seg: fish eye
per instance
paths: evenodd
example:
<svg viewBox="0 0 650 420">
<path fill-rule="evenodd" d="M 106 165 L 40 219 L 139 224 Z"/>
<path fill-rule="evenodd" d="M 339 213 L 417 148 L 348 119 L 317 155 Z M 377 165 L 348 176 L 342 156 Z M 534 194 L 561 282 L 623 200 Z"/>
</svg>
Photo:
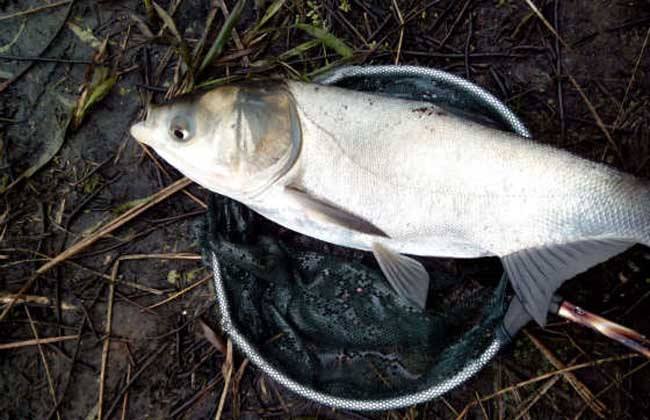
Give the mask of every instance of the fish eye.
<svg viewBox="0 0 650 420">
<path fill-rule="evenodd" d="M 188 119 L 182 116 L 177 116 L 172 119 L 169 129 L 169 133 L 173 140 L 180 142 L 186 142 L 191 139 L 193 134 Z"/>
</svg>

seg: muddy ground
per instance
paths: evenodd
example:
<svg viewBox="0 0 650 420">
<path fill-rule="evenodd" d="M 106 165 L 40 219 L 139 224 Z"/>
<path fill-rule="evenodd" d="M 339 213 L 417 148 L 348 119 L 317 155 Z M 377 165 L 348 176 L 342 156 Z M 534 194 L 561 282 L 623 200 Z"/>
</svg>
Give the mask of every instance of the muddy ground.
<svg viewBox="0 0 650 420">
<path fill-rule="evenodd" d="M 100 405 L 102 418 L 214 418 L 224 385 L 222 367 L 226 356 L 205 338 L 200 319 L 216 330 L 214 297 L 191 230 L 205 215 L 206 192 L 194 184 L 164 199 L 104 235 L 101 227 L 145 205 L 142 200 L 162 190 L 182 175 L 129 137 L 128 126 L 142 116 L 143 104 L 180 92 L 182 87 L 215 85 L 234 78 L 274 75 L 309 79 L 327 67 L 350 63 L 412 64 L 444 69 L 486 87 L 518 113 L 538 139 L 650 180 L 650 4 L 649 0 L 609 1 L 597 0 L 335 1 L 286 1 L 272 14 L 271 2 L 248 0 L 233 31 L 205 70 L 191 76 L 181 61 L 197 67 L 224 24 L 223 2 L 206 0 L 159 1 L 162 13 L 146 1 L 82 1 L 0 0 L 0 245 L 0 289 L 2 305 L 0 329 L 0 419 L 63 418 L 97 418 Z M 481 373 L 444 397 L 409 409 L 386 413 L 355 413 L 330 409 L 291 395 L 251 366 L 246 367 L 240 380 L 226 395 L 222 418 L 421 418 L 628 418 L 650 418 L 648 361 L 595 333 L 554 318 L 546 329 L 531 325 Z M 639 246 L 565 284 L 561 293 L 572 301 L 646 334 L 650 333 L 650 260 L 647 249 Z M 328 29 L 336 41 L 305 43 L 315 38 L 296 27 L 297 22 Z M 553 375 L 527 385 L 521 383 L 564 366 L 582 365 L 571 377 Z M 88 242 L 50 268 L 38 270 L 54 257 L 84 240 Z M 36 337 L 53 341 L 9 348 Z M 13 299 L 20 292 L 27 295 L 28 304 Z M 242 357 L 235 353 L 235 369 L 242 365 Z M 544 19 L 535 14 L 530 5 L 536 4 Z M 164 25 L 165 10 L 174 23 Z M 225 7 L 230 12 L 237 7 L 228 0 Z"/>
</svg>

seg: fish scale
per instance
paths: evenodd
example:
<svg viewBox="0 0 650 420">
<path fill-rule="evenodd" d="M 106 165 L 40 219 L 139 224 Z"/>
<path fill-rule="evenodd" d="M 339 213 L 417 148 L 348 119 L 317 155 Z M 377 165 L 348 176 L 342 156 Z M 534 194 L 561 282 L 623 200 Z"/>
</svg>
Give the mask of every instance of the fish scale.
<svg viewBox="0 0 650 420">
<path fill-rule="evenodd" d="M 279 183 L 297 183 L 321 199 L 335 203 L 375 224 L 396 239 L 414 238 L 420 245 L 401 248 L 398 240 L 392 245 L 410 254 L 471 258 L 486 255 L 502 256 L 521 249 L 594 237 L 636 238 L 650 208 L 637 195 L 648 190 L 630 176 L 548 146 L 466 122 L 440 111 L 423 114 L 415 111 L 431 104 L 382 97 L 334 88 L 325 89 L 302 83 L 291 83 L 291 92 L 295 96 L 303 132 L 303 143 L 300 157 L 294 168 Z M 382 122 L 379 128 L 365 129 L 364 114 Z M 282 201 L 282 192 L 266 196 L 269 201 Z M 331 106 L 337 98 L 348 106 Z M 311 231 L 310 236 L 320 237 L 324 233 Z M 345 182 L 332 182 L 332 175 Z M 476 254 L 476 245 L 486 252 Z M 276 209 L 281 203 L 270 205 Z"/>
</svg>

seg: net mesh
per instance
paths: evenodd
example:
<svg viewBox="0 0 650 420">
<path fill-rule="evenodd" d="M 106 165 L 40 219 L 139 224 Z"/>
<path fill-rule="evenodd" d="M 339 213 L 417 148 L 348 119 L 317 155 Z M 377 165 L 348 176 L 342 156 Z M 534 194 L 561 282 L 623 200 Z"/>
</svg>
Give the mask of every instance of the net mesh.
<svg viewBox="0 0 650 420">
<path fill-rule="evenodd" d="M 259 217 L 232 199 L 214 195 L 210 203 L 208 226 L 199 229 L 206 256 L 214 253 L 221 263 L 221 273 L 233 325 L 269 363 L 300 383 L 333 396 L 361 399 L 387 398 L 419 392 L 456 374 L 470 360 L 477 359 L 494 340 L 503 317 L 505 297 L 505 281 L 487 285 L 438 271 L 432 271 L 429 304 L 424 312 L 414 308 L 394 293 L 378 268 L 324 252 L 297 249 L 273 237 L 254 233 Z"/>
</svg>

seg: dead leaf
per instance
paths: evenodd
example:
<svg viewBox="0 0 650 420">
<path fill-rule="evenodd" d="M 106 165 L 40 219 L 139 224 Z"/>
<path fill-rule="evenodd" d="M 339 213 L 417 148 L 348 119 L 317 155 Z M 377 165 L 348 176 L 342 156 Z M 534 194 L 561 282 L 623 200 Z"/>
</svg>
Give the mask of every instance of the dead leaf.
<svg viewBox="0 0 650 420">
<path fill-rule="evenodd" d="M 217 350 L 223 354 L 227 354 L 227 346 L 223 337 L 216 334 L 214 330 L 209 327 L 206 323 L 199 319 L 199 323 L 202 329 L 204 336 Z"/>
</svg>

